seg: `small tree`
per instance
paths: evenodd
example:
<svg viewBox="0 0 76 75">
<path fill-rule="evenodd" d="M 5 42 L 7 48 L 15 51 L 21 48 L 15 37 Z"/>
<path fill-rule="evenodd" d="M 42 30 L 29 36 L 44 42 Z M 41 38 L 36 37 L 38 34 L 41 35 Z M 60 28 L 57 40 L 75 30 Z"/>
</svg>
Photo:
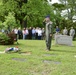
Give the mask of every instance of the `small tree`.
<svg viewBox="0 0 76 75">
<path fill-rule="evenodd" d="M 14 15 L 14 13 L 9 12 L 8 16 L 5 16 L 5 21 L 3 23 L 4 26 L 10 30 L 14 27 L 17 26 L 16 21 Z"/>
</svg>

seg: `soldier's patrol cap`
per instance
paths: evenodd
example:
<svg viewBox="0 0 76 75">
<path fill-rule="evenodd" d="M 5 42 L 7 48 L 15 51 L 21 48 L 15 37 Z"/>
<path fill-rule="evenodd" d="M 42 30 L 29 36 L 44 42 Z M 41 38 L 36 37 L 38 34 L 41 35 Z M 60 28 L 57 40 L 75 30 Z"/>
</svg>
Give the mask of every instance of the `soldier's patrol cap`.
<svg viewBox="0 0 76 75">
<path fill-rule="evenodd" d="M 46 15 L 48 16 L 45 16 L 45 18 L 50 18 L 50 15 Z"/>
</svg>

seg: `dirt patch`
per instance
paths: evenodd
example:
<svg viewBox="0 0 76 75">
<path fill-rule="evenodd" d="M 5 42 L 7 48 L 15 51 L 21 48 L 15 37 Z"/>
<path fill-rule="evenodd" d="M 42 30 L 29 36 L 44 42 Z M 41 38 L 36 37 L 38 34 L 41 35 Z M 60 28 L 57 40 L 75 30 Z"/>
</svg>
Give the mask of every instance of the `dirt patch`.
<svg viewBox="0 0 76 75">
<path fill-rule="evenodd" d="M 21 55 L 31 55 L 31 52 L 29 51 L 25 52 L 20 52 Z"/>
</svg>

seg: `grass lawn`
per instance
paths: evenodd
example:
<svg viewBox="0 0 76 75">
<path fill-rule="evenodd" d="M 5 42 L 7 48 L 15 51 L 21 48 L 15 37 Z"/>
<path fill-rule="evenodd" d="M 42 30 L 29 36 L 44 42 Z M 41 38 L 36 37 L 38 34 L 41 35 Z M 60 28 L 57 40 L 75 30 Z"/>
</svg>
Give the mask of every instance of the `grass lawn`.
<svg viewBox="0 0 76 75">
<path fill-rule="evenodd" d="M 45 41 L 43 40 L 40 41 L 36 40 L 19 40 L 18 43 L 19 41 L 19 45 L 15 44 L 16 45 L 8 45 L 6 46 L 0 45 L 0 51 L 4 51 L 7 47 L 13 47 L 17 46 L 22 50 L 20 51 L 25 53 L 21 54 L 17 53 L 0 54 L 0 75 L 76 75 L 76 56 L 75 58 L 76 54 L 76 43 L 74 40 L 73 43 L 75 46 L 73 47 L 57 45 L 58 46 L 52 45 L 52 47 L 51 51 L 47 51 L 45 50 L 46 46 L 45 45 Z M 26 52 L 29 52 L 27 55 Z M 54 45 L 54 42 L 53 43 Z"/>
</svg>

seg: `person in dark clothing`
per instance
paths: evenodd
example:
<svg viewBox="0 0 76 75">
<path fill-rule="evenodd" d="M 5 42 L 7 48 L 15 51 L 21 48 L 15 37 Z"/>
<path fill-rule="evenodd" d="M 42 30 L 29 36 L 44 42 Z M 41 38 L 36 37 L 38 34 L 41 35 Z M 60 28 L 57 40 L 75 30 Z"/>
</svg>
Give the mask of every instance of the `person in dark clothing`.
<svg viewBox="0 0 76 75">
<path fill-rule="evenodd" d="M 36 37 L 35 37 L 37 41 L 38 37 L 38 30 L 39 28 L 37 26 L 36 31 Z"/>
<path fill-rule="evenodd" d="M 58 26 L 56 26 L 56 34 L 59 34 L 60 30 Z"/>
<path fill-rule="evenodd" d="M 22 31 L 19 27 L 18 32 L 18 39 L 22 39 Z"/>
<path fill-rule="evenodd" d="M 32 39 L 35 40 L 36 35 L 36 31 L 34 27 L 32 30 Z"/>
<path fill-rule="evenodd" d="M 28 31 L 29 34 L 28 35 L 29 39 L 32 39 L 32 28 L 30 27 Z"/>
</svg>

